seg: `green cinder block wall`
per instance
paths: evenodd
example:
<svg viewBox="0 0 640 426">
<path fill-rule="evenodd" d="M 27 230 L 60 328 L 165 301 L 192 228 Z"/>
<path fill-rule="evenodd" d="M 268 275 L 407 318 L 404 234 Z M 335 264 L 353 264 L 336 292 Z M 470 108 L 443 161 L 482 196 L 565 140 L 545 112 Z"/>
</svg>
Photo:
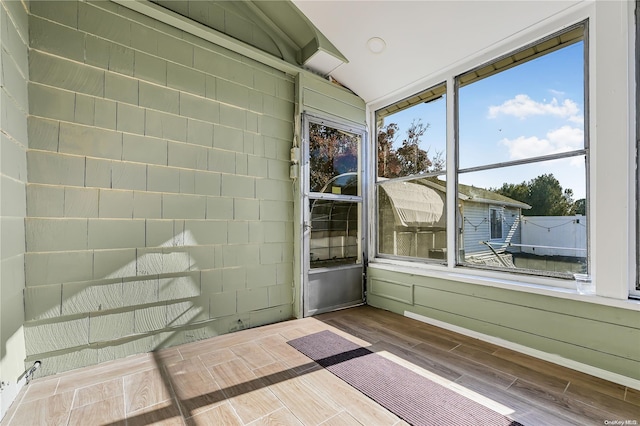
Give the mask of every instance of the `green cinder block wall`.
<svg viewBox="0 0 640 426">
<path fill-rule="evenodd" d="M 25 237 L 26 364 L 41 359 L 41 376 L 124 356 L 291 318 L 293 296 L 293 199 L 289 174 L 289 152 L 293 137 L 295 85 L 291 76 L 110 2 L 34 1 L 29 3 L 29 102 Z"/>
<path fill-rule="evenodd" d="M 26 155 L 28 147 L 27 125 L 28 103 L 27 89 L 28 73 L 28 42 L 27 13 L 22 1 L 4 1 L 0 2 L 0 68 L 0 232 L 2 239 L 0 251 L 0 378 L 3 382 L 0 411 L 0 419 L 19 390 L 17 380 L 24 370 L 25 347 L 23 326 L 24 320 L 23 292 L 24 288 L 25 231 L 24 220 L 26 213 L 27 164 Z"/>
<path fill-rule="evenodd" d="M 640 380 L 640 324 L 637 311 L 498 288 L 387 270 L 371 266 L 368 270 L 368 304 L 402 314 L 408 311 L 422 316 L 486 335 L 491 336 L 634 379 Z"/>
</svg>

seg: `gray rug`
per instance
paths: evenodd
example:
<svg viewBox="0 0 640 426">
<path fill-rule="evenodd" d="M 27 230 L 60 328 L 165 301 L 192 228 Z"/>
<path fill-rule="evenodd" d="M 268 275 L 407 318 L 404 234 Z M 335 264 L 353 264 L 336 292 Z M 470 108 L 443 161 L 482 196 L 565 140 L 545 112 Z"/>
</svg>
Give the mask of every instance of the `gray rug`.
<svg viewBox="0 0 640 426">
<path fill-rule="evenodd" d="M 521 424 L 495 412 L 490 409 L 373 352 L 329 331 L 323 331 L 289 341 L 290 345 L 344 381 L 405 421 L 413 425 L 451 425 L 462 426 L 466 425 L 487 426 L 522 426 Z"/>
</svg>

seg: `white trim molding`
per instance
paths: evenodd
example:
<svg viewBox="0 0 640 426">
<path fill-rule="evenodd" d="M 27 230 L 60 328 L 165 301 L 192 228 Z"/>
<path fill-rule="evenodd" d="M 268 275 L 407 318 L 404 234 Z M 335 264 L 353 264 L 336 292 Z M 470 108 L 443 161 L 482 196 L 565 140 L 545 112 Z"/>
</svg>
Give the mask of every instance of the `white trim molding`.
<svg viewBox="0 0 640 426">
<path fill-rule="evenodd" d="M 546 361 L 565 367 L 569 368 L 609 381 L 638 390 L 640 390 L 640 380 L 638 380 L 592 366 L 532 348 L 489 335 L 454 325 L 428 317 L 409 311 L 404 311 L 404 316 L 416 320 L 470 337 L 475 338 L 490 343 Z"/>
</svg>

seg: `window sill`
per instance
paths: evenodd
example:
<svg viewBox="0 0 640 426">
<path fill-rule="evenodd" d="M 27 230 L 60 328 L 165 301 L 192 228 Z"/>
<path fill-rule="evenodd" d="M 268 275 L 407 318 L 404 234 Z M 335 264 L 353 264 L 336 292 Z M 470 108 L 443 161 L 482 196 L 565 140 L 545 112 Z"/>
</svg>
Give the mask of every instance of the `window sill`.
<svg viewBox="0 0 640 426">
<path fill-rule="evenodd" d="M 520 276 L 512 276 L 507 273 L 475 270 L 467 268 L 450 269 L 443 266 L 431 264 L 416 264 L 412 262 L 377 258 L 369 262 L 368 268 L 404 273 L 420 276 L 455 281 L 464 283 L 481 285 L 510 290 L 542 295 L 564 299 L 597 304 L 636 311 L 640 311 L 640 300 L 626 299 L 616 299 L 594 295 L 579 294 L 573 286 L 575 281 L 563 280 L 542 277 Z"/>
</svg>

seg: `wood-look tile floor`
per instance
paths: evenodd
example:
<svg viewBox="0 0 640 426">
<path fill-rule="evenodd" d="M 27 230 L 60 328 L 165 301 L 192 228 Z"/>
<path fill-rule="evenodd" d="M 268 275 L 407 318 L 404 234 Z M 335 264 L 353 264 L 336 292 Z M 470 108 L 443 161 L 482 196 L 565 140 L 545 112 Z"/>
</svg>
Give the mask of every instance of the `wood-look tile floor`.
<svg viewBox="0 0 640 426">
<path fill-rule="evenodd" d="M 640 391 L 609 382 L 382 310 L 364 306 L 308 318 L 251 329 L 34 380 L 24 388 L 2 422 L 0 426 L 61 425 L 256 425 L 405 425 L 403 421 L 302 355 L 286 343 L 290 339 L 328 329 L 493 408 L 526 425 L 591 425 L 640 423 Z"/>
</svg>

